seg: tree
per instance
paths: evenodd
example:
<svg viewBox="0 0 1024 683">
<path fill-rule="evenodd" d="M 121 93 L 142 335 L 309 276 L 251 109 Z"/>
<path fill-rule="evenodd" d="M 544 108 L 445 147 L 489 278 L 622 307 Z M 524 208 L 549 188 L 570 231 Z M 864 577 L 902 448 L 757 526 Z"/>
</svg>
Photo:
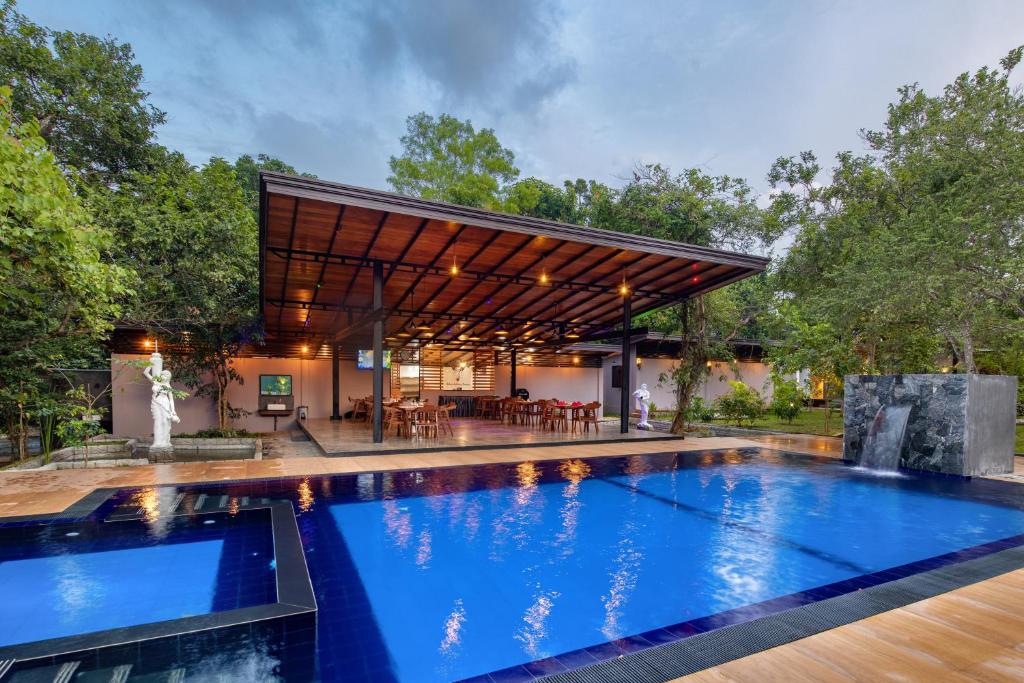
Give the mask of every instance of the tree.
<svg viewBox="0 0 1024 683">
<path fill-rule="evenodd" d="M 259 172 L 264 171 L 271 171 L 291 174 L 309 178 L 316 178 L 314 174 L 300 173 L 292 166 L 281 160 L 261 153 L 255 159 L 250 155 L 246 154 L 238 158 L 234 164 L 234 172 L 245 197 L 246 202 L 252 210 L 254 216 L 258 221 L 259 211 Z"/>
<path fill-rule="evenodd" d="M 806 398 L 804 390 L 795 380 L 782 377 L 777 371 L 773 371 L 771 378 L 773 389 L 769 410 L 780 420 L 786 420 L 790 425 L 803 409 L 803 404 Z"/>
<path fill-rule="evenodd" d="M 831 405 L 833 398 L 842 394 L 845 375 L 865 371 L 865 362 L 857 354 L 849 336 L 845 335 L 827 320 L 808 319 L 798 307 L 792 304 L 786 304 L 783 309 L 784 331 L 780 336 L 780 344 L 769 348 L 768 360 L 774 371 L 781 374 L 793 373 L 808 369 L 812 379 L 821 383 L 823 400 L 825 405 L 825 431 L 830 432 Z"/>
<path fill-rule="evenodd" d="M 776 238 L 776 226 L 755 203 L 752 191 L 745 181 L 727 176 L 711 176 L 695 168 L 674 176 L 666 167 L 655 164 L 637 167 L 631 182 L 619 192 L 616 203 L 602 226 L 691 244 L 745 251 L 770 243 Z M 745 285 L 750 296 L 740 297 L 737 286 L 688 300 L 670 310 L 650 317 L 648 321 L 664 331 L 681 335 L 681 349 L 678 361 L 667 379 L 675 386 L 676 410 L 671 429 L 674 434 L 685 430 L 687 411 L 693 393 L 707 375 L 707 361 L 713 357 L 730 357 L 732 351 L 728 342 L 743 333 L 757 318 L 769 313 L 765 280 Z"/>
<path fill-rule="evenodd" d="M 131 173 L 116 192 L 101 190 L 92 194 L 98 217 L 116 233 L 116 261 L 133 264 L 139 276 L 138 293 L 126 312 L 124 319 L 156 331 L 170 351 L 170 364 L 176 379 L 215 401 L 220 429 L 227 429 L 235 410 L 227 402 L 226 387 L 241 378 L 232 365 L 241 345 L 256 340 L 258 313 L 258 240 L 256 223 L 231 164 L 216 158 L 200 169 L 193 168 L 179 153 L 165 153 L 163 163 L 149 173 Z"/>
<path fill-rule="evenodd" d="M 12 87 L 12 115 L 16 123 L 39 121 L 39 131 L 64 171 L 78 170 L 86 179 L 112 184 L 125 171 L 143 169 L 148 165 L 155 126 L 164 123 L 165 114 L 147 102 L 149 93 L 142 89 L 143 70 L 137 65 L 130 45 L 85 34 L 56 31 L 35 24 L 17 12 L 13 0 L 5 0 L 0 11 L 0 80 Z"/>
<path fill-rule="evenodd" d="M 504 209 L 510 213 L 581 225 L 588 225 L 607 221 L 615 195 L 611 189 L 597 181 L 580 179 L 573 181 L 565 181 L 561 189 L 542 180 L 532 177 L 517 182 L 509 187 Z"/>
<path fill-rule="evenodd" d="M 841 152 L 827 186 L 815 183 L 820 169 L 812 152 L 778 160 L 768 176 L 773 185 L 782 189 L 773 206 L 782 223 L 797 226 L 795 243 L 781 268 L 783 285 L 810 317 L 827 322 L 864 357 L 871 371 L 927 371 L 948 363 L 942 357 L 951 353 L 956 371 L 977 371 L 977 348 L 1002 349 L 1015 342 L 1024 326 L 1024 115 L 1024 95 L 1009 82 L 1024 50 L 1018 47 L 1005 58 L 998 69 L 986 68 L 960 75 L 939 94 L 931 97 L 916 85 L 901 87 L 898 101 L 891 106 L 883 130 L 863 132 L 869 151 L 862 156 Z"/>
<path fill-rule="evenodd" d="M 483 129 L 476 131 L 469 120 L 463 121 L 443 113 L 437 118 L 422 112 L 407 118 L 407 133 L 401 139 L 403 151 L 400 157 L 391 156 L 389 163 L 391 173 L 387 181 L 397 193 L 468 206 L 496 209 L 501 207 L 503 197 L 508 185 L 518 177 L 519 170 L 514 166 L 514 153 L 501 145 L 492 129 Z"/>
<path fill-rule="evenodd" d="M 111 233 L 96 226 L 72 190 L 41 136 L 37 122 L 13 123 L 9 88 L 0 89 L 0 408 L 5 430 L 24 458 L 26 417 L 47 395 L 49 367 L 68 364 L 101 341 L 120 311 L 119 302 L 128 292 L 128 271 L 104 261 L 103 256 L 111 247 Z"/>
<path fill-rule="evenodd" d="M 731 391 L 716 398 L 714 404 L 717 413 L 727 420 L 732 421 L 738 426 L 743 426 L 744 422 L 751 422 L 762 416 L 764 411 L 764 405 L 763 400 L 758 392 L 740 381 L 730 381 Z"/>
</svg>

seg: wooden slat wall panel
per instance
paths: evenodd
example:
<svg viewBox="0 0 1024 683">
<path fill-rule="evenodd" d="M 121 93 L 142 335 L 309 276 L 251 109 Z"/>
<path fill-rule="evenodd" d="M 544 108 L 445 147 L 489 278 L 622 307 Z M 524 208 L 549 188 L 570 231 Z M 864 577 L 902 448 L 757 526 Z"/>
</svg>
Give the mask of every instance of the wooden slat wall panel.
<svg viewBox="0 0 1024 683">
<path fill-rule="evenodd" d="M 473 357 L 473 390 L 493 391 L 495 384 L 494 352 L 489 350 L 479 350 L 474 352 Z"/>
<path fill-rule="evenodd" d="M 430 390 L 435 390 L 440 391 L 442 386 L 442 373 L 443 351 L 440 349 L 430 348 L 432 349 L 422 349 L 420 353 L 420 385 L 421 391 Z"/>
</svg>

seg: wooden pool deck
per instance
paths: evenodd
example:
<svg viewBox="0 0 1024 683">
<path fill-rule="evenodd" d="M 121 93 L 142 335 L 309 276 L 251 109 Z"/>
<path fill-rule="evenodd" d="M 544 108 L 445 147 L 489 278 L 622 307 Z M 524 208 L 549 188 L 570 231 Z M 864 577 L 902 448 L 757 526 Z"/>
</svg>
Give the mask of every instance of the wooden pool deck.
<svg viewBox="0 0 1024 683">
<path fill-rule="evenodd" d="M 693 674 L 677 680 L 692 683 L 726 682 L 881 681 L 1024 681 L 1024 570 L 1012 572 Z M 307 455 L 258 460 L 159 464 L 139 467 L 80 470 L 0 472 L 0 517 L 59 512 L 97 488 L 150 486 L 210 481 L 350 473 L 569 458 L 761 447 L 837 457 L 836 441 L 811 437 L 719 437 L 664 441 L 644 440 L 430 452 L 411 452 L 395 455 L 364 455 L 336 458 Z M 1017 468 L 1016 481 L 1024 479 L 1024 459 L 1018 458 Z M 286 449 L 288 437 L 277 439 Z"/>
</svg>

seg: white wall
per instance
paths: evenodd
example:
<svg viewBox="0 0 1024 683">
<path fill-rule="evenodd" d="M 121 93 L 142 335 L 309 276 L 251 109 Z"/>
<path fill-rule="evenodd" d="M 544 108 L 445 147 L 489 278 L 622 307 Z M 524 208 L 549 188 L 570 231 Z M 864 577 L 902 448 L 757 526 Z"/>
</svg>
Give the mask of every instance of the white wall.
<svg viewBox="0 0 1024 683">
<path fill-rule="evenodd" d="M 737 362 L 733 364 L 722 362 L 713 362 L 708 377 L 695 394 L 708 403 L 732 390 L 727 381 L 738 379 L 759 392 L 765 400 L 770 400 L 772 392 L 770 377 L 770 367 L 760 362 Z M 653 402 L 657 410 L 674 410 L 676 402 L 674 392 L 674 386 L 671 381 L 661 382 L 659 377 L 663 374 L 669 374 L 676 363 L 673 359 L 651 358 L 643 358 L 640 367 L 632 366 L 631 383 L 634 388 L 646 383 Z M 611 387 L 611 366 L 620 364 L 618 355 L 605 360 L 604 374 L 606 381 L 604 389 L 604 402 L 618 412 L 619 390 Z M 635 401 L 631 400 L 631 410 L 637 410 Z"/>
<path fill-rule="evenodd" d="M 257 415 L 259 396 L 259 374 L 292 374 L 294 406 L 307 405 L 310 418 L 330 417 L 332 408 L 330 361 L 274 358 L 238 358 L 233 365 L 243 378 L 243 385 L 232 384 L 227 391 L 231 406 L 251 411 L 250 415 L 235 421 L 234 426 L 256 432 L 273 431 L 274 419 Z M 124 360 L 145 360 L 147 356 L 115 354 L 112 393 L 113 434 L 117 436 L 149 437 L 152 433 L 149 384 L 138 369 L 117 364 Z M 532 398 L 557 398 L 562 400 L 587 402 L 603 399 L 602 368 L 518 366 L 516 384 L 529 390 Z M 172 426 L 172 434 L 190 433 L 216 425 L 216 412 L 211 398 L 190 396 L 175 402 L 181 422 Z M 372 371 L 357 369 L 353 360 L 340 362 L 341 408 L 344 413 L 351 408 L 349 397 L 364 397 L 372 394 Z M 510 395 L 510 366 L 496 366 L 495 391 L 424 392 L 423 397 L 436 402 L 438 394 L 480 395 L 487 394 Z M 278 418 L 277 426 L 280 431 L 294 425 L 295 418 Z M 390 394 L 390 377 L 385 373 L 385 396 Z M 186 387 L 174 383 L 177 388 L 188 391 Z"/>
<path fill-rule="evenodd" d="M 243 385 L 233 384 L 228 388 L 228 399 L 232 406 L 250 411 L 250 415 L 234 422 L 234 426 L 256 432 L 273 431 L 274 418 L 257 415 L 259 400 L 259 374 L 292 374 L 294 406 L 307 405 L 310 418 L 330 417 L 332 409 L 330 360 L 313 360 L 270 358 L 238 358 L 233 365 L 243 378 Z M 152 432 L 149 384 L 138 369 L 118 365 L 118 360 L 145 360 L 146 356 L 115 354 L 113 362 L 112 412 L 114 436 L 149 436 Z M 216 425 L 216 412 L 211 397 L 191 397 L 176 400 L 176 410 L 182 422 L 172 426 L 172 434 L 190 433 Z M 364 397 L 372 394 L 372 371 L 356 369 L 355 361 L 340 362 L 340 385 L 341 407 L 343 412 L 351 408 L 348 397 Z M 278 418 L 278 430 L 294 425 L 295 418 Z M 389 395 L 390 379 L 385 370 L 385 395 Z M 174 383 L 176 387 L 188 391 L 186 387 Z"/>
</svg>

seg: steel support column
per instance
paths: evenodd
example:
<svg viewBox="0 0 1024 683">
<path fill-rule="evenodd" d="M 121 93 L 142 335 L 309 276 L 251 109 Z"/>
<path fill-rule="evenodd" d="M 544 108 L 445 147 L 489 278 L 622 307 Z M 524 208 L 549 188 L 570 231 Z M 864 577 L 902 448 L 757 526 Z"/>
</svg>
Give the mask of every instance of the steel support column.
<svg viewBox="0 0 1024 683">
<path fill-rule="evenodd" d="M 373 324 L 373 380 L 373 443 L 379 443 L 383 441 L 382 419 L 383 415 L 383 327 L 383 318 L 378 317 Z M 373 286 L 373 311 L 378 314 L 383 308 L 383 263 L 375 261 L 372 268 Z"/>
<path fill-rule="evenodd" d="M 620 400 L 620 433 L 625 434 L 629 431 L 630 396 L 629 389 L 631 382 L 631 329 L 631 297 L 629 293 L 623 295 L 622 346 L 621 395 Z"/>
<path fill-rule="evenodd" d="M 331 419 L 336 420 L 341 419 L 340 408 L 340 349 L 338 344 L 334 343 L 331 347 L 331 363 L 332 391 L 332 412 Z"/>
<path fill-rule="evenodd" d="M 517 349 L 512 347 L 510 354 L 511 361 L 510 382 L 510 395 L 515 396 L 517 388 L 517 376 L 516 372 L 517 358 Z"/>
</svg>

